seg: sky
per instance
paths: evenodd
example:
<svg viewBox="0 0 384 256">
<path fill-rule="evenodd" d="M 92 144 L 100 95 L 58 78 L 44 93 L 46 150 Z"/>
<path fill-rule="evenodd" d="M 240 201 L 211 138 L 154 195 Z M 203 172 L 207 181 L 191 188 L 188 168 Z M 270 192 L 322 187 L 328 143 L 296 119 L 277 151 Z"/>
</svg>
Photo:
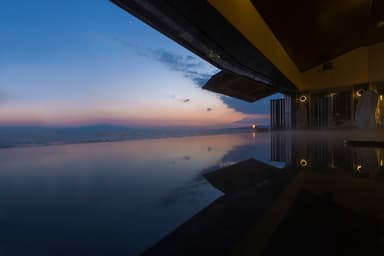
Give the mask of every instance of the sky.
<svg viewBox="0 0 384 256">
<path fill-rule="evenodd" d="M 251 123 L 269 124 L 269 98 L 252 104 L 200 89 L 206 80 L 219 70 L 107 0 L 67 0 L 63 1 L 41 0 L 21 0 L 19 1 L 0 1 L 0 126 L 15 125 L 64 126 L 73 126 L 93 124 L 114 124 L 132 126 L 233 126 Z"/>
</svg>

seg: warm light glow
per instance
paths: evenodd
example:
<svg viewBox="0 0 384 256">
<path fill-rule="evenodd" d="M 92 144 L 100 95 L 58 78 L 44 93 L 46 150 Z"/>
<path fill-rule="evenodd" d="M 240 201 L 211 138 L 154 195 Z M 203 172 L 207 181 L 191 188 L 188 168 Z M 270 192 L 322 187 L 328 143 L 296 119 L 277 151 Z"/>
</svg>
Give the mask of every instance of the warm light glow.
<svg viewBox="0 0 384 256">
<path fill-rule="evenodd" d="M 307 101 L 307 97 L 305 95 L 301 95 L 303 96 L 300 96 L 299 101 L 304 103 L 305 102 Z"/>
<path fill-rule="evenodd" d="M 252 129 L 256 129 L 256 124 L 252 124 Z"/>
<path fill-rule="evenodd" d="M 382 20 L 381 20 L 377 23 L 376 28 L 379 29 L 384 28 L 384 21 Z"/>
<path fill-rule="evenodd" d="M 381 102 L 383 99 L 383 95 L 380 95 L 379 98 Z"/>
<path fill-rule="evenodd" d="M 383 160 L 380 160 L 380 167 L 383 167 L 384 165 L 384 164 Z"/>
<path fill-rule="evenodd" d="M 356 166 L 356 171 L 360 173 L 362 170 L 363 166 L 359 164 L 357 165 Z"/>
<path fill-rule="evenodd" d="M 356 91 L 356 96 L 360 97 L 360 95 L 361 97 L 364 91 L 363 89 L 360 89 Z"/>
<path fill-rule="evenodd" d="M 300 166 L 305 167 L 307 167 L 308 163 L 307 160 L 303 159 L 302 158 L 299 162 Z"/>
</svg>

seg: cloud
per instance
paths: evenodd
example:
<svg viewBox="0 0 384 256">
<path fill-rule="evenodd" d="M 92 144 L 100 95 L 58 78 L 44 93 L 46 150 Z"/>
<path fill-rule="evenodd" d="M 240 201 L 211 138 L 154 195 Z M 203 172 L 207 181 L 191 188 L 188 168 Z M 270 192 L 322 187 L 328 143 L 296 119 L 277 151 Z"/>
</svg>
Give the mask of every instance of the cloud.
<svg viewBox="0 0 384 256">
<path fill-rule="evenodd" d="M 149 49 L 143 48 L 136 44 L 128 42 L 122 39 L 118 38 L 113 38 L 113 40 L 121 45 L 134 51 L 137 55 L 146 57 L 162 63 L 167 66 L 171 70 L 181 72 L 185 77 L 190 79 L 197 85 L 201 87 L 208 81 L 210 77 L 219 71 L 217 68 L 211 65 L 199 58 L 195 56 L 191 55 L 185 55 L 177 54 L 173 52 L 163 49 Z"/>
<path fill-rule="evenodd" d="M 171 70 L 175 71 L 180 72 L 187 78 L 191 79 L 194 83 L 201 87 L 208 81 L 211 76 L 218 72 L 218 69 L 201 60 L 194 56 L 190 55 L 182 56 L 184 55 L 175 54 L 169 51 L 161 49 L 150 51 L 152 58 L 168 66 Z"/>
<path fill-rule="evenodd" d="M 191 55 L 184 55 L 176 54 L 170 51 L 162 49 L 145 49 L 121 39 L 114 39 L 122 45 L 130 48 L 137 54 L 154 60 L 162 63 L 172 70 L 177 72 L 181 72 L 183 76 L 192 80 L 197 86 L 202 87 L 210 78 L 210 77 L 219 71 L 217 68 L 202 60 L 199 57 Z M 247 114 L 269 114 L 269 100 L 277 98 L 283 98 L 282 94 L 276 94 L 263 99 L 262 99 L 254 103 L 250 103 L 230 97 L 220 95 L 220 99 L 228 106 L 239 112 Z M 209 112 L 213 109 L 210 108 L 205 109 Z M 189 101 L 184 101 L 185 103 Z"/>
<path fill-rule="evenodd" d="M 188 98 L 182 99 L 178 98 L 174 95 L 170 95 L 169 97 L 174 100 L 177 101 L 178 101 L 182 103 L 186 103 L 190 102 L 190 99 Z"/>
</svg>

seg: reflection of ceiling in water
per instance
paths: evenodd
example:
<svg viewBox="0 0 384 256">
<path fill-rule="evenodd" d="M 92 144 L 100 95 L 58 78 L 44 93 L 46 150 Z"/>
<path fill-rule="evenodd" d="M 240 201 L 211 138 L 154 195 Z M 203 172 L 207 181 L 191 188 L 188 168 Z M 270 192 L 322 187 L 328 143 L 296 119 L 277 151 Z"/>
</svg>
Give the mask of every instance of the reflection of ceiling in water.
<svg viewBox="0 0 384 256">
<path fill-rule="evenodd" d="M 357 252 L 362 255 L 373 255 L 378 252 L 384 252 L 384 248 L 381 240 L 384 234 L 384 187 L 382 183 L 384 171 L 383 164 L 384 149 L 375 148 L 346 147 L 344 139 L 357 137 L 354 133 L 326 132 L 283 132 L 271 133 L 270 148 L 266 147 L 272 160 L 286 163 L 285 169 L 279 169 L 254 159 L 249 159 L 205 173 L 205 178 L 215 187 L 224 193 L 223 195 L 145 252 L 143 255 L 196 255 L 202 251 L 210 255 L 224 255 L 229 251 L 242 255 L 275 255 L 290 252 L 307 252 L 315 248 L 323 255 L 331 249 L 337 252 L 348 252 L 353 255 Z M 242 156 L 246 159 L 255 152 L 257 145 L 247 144 L 232 149 L 223 159 L 228 160 Z"/>
</svg>

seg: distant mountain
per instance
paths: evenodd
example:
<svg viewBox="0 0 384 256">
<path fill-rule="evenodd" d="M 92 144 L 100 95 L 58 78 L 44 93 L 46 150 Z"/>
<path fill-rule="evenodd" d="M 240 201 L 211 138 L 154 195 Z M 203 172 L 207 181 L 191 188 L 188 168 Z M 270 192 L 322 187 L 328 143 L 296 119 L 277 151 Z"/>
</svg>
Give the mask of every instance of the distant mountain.
<svg viewBox="0 0 384 256">
<path fill-rule="evenodd" d="M 86 143 L 114 141 L 128 140 L 149 139 L 173 137 L 182 137 L 203 135 L 218 134 L 246 132 L 250 131 L 251 127 L 215 128 L 190 128 L 186 127 L 180 128 L 171 127 L 167 128 L 134 128 L 104 124 L 76 127 L 0 127 L 0 148 L 14 147 L 19 146 L 45 145 L 58 144 Z"/>
</svg>

